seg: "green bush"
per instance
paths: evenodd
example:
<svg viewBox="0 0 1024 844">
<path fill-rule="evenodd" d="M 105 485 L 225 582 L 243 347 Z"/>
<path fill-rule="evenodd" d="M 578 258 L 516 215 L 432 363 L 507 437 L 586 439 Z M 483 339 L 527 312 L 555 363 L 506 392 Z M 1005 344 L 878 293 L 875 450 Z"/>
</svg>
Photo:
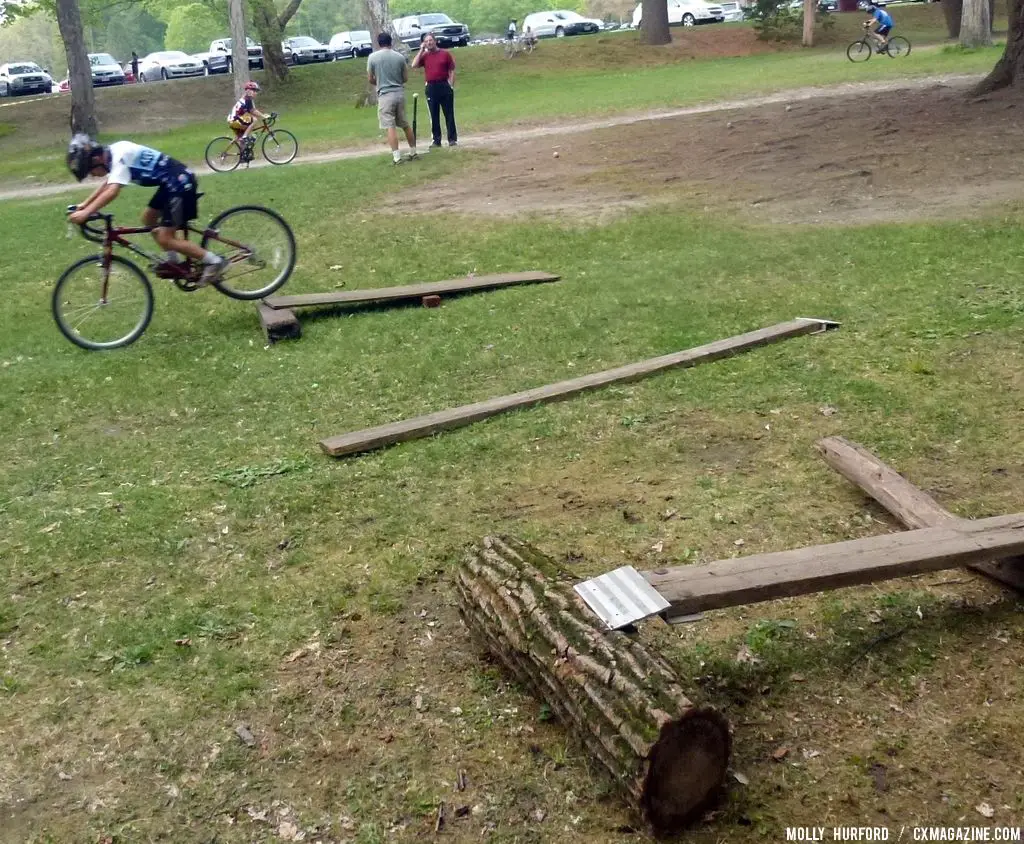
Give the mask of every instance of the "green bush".
<svg viewBox="0 0 1024 844">
<path fill-rule="evenodd" d="M 746 10 L 746 17 L 753 21 L 753 25 L 759 39 L 769 41 L 790 42 L 802 39 L 803 19 L 803 8 L 791 8 L 789 0 L 755 0 L 754 4 Z M 818 8 L 815 17 L 815 30 L 830 30 L 836 22 L 830 14 L 823 12 Z"/>
</svg>

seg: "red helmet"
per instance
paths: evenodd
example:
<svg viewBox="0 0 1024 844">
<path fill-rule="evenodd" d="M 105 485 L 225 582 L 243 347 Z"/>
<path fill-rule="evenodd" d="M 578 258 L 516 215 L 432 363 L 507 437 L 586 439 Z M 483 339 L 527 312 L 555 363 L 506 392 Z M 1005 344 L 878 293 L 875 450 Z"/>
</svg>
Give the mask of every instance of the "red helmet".
<svg viewBox="0 0 1024 844">
<path fill-rule="evenodd" d="M 253 81 L 250 81 L 245 84 L 244 89 L 246 91 L 259 92 L 261 89 L 257 82 Z"/>
</svg>

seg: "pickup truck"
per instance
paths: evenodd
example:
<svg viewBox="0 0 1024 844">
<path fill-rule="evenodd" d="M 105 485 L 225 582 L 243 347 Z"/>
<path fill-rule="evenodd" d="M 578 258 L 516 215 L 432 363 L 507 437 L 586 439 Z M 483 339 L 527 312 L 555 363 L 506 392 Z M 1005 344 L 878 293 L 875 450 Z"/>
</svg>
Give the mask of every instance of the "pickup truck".
<svg viewBox="0 0 1024 844">
<path fill-rule="evenodd" d="M 194 57 L 202 61 L 208 75 L 232 72 L 232 38 L 224 38 L 212 41 L 208 52 L 195 54 Z M 263 58 L 262 47 L 247 37 L 248 60 L 250 69 L 257 68 L 263 68 Z"/>
</svg>

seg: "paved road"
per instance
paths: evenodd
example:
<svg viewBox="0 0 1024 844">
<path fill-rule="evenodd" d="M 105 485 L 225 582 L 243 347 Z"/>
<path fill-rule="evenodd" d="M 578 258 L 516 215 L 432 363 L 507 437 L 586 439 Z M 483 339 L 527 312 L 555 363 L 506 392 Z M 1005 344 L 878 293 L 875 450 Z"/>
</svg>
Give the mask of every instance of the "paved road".
<svg viewBox="0 0 1024 844">
<path fill-rule="evenodd" d="M 983 79 L 983 73 L 935 76 L 887 82 L 849 83 L 833 86 L 799 88 L 751 98 L 707 103 L 693 106 L 631 114 L 611 115 L 592 120 L 546 125 L 479 134 L 465 137 L 460 133 L 460 146 L 471 148 L 499 147 L 520 141 L 542 137 L 568 135 L 643 122 L 670 119 L 684 116 L 753 108 L 767 105 L 798 102 L 827 97 L 831 98 L 896 90 L 909 90 L 941 85 L 952 87 L 966 87 Z M 382 143 L 370 147 L 350 148 L 301 155 L 290 166 L 322 163 L 373 156 L 384 156 L 385 152 Z M 53 196 L 82 189 L 81 185 L 70 182 L 36 187 L 24 186 L 0 190 L 0 201 Z M 252 167 L 272 166 L 267 161 L 253 162 Z M 207 167 L 196 170 L 200 175 L 213 173 Z"/>
</svg>

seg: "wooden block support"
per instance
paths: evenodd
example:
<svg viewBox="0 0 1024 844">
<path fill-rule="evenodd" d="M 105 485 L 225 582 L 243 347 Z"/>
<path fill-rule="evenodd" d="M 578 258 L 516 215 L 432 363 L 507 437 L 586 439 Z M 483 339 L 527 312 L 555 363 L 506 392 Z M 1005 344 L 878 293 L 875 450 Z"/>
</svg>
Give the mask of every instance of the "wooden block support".
<svg viewBox="0 0 1024 844">
<path fill-rule="evenodd" d="M 960 520 L 940 526 L 825 545 L 719 561 L 704 565 L 667 568 L 643 573 L 648 582 L 672 604 L 669 614 L 679 615 L 818 592 L 999 559 L 1024 553 L 1024 513 L 976 520 Z"/>
<path fill-rule="evenodd" d="M 435 308 L 440 306 L 441 302 L 441 297 L 437 295 L 431 295 L 422 297 L 422 306 L 429 308 Z"/>
<path fill-rule="evenodd" d="M 684 695 L 673 669 L 634 638 L 620 632 L 608 632 L 571 589 L 572 578 L 549 558 L 516 539 L 488 537 L 467 555 L 457 574 L 459 610 L 469 629 L 521 684 L 547 703 L 562 724 L 574 732 L 585 748 L 610 774 L 626 802 L 660 834 L 672 834 L 697 817 L 717 797 L 725 777 L 730 751 L 729 724 L 716 710 L 696 706 Z"/>
<path fill-rule="evenodd" d="M 961 520 L 862 446 L 840 437 L 829 437 L 818 441 L 817 447 L 826 463 L 874 499 L 906 527 L 911 529 L 954 524 Z M 967 567 L 1006 587 L 1024 592 L 1024 556 L 1000 560 L 984 561 L 971 564 Z"/>
<path fill-rule="evenodd" d="M 427 283 L 367 289 L 266 297 L 263 301 L 268 307 L 276 309 L 331 305 L 359 304 L 372 302 L 414 300 L 428 296 L 487 290 L 523 284 L 553 282 L 559 280 L 561 276 L 539 271 L 487 275 Z"/>
<path fill-rule="evenodd" d="M 320 446 L 328 455 L 337 457 L 359 453 L 461 427 L 511 410 L 562 400 L 583 392 L 615 384 L 635 381 L 666 370 L 691 366 L 728 357 L 750 349 L 798 336 L 815 333 L 838 327 L 838 323 L 827 320 L 801 318 L 687 350 L 513 394 L 380 426 L 328 438 L 321 441 Z"/>
<path fill-rule="evenodd" d="M 278 341 L 288 339 L 299 339 L 301 335 L 301 326 L 293 311 L 285 309 L 277 310 L 267 307 L 261 302 L 257 307 L 260 321 L 267 343 L 272 344 Z"/>
</svg>

